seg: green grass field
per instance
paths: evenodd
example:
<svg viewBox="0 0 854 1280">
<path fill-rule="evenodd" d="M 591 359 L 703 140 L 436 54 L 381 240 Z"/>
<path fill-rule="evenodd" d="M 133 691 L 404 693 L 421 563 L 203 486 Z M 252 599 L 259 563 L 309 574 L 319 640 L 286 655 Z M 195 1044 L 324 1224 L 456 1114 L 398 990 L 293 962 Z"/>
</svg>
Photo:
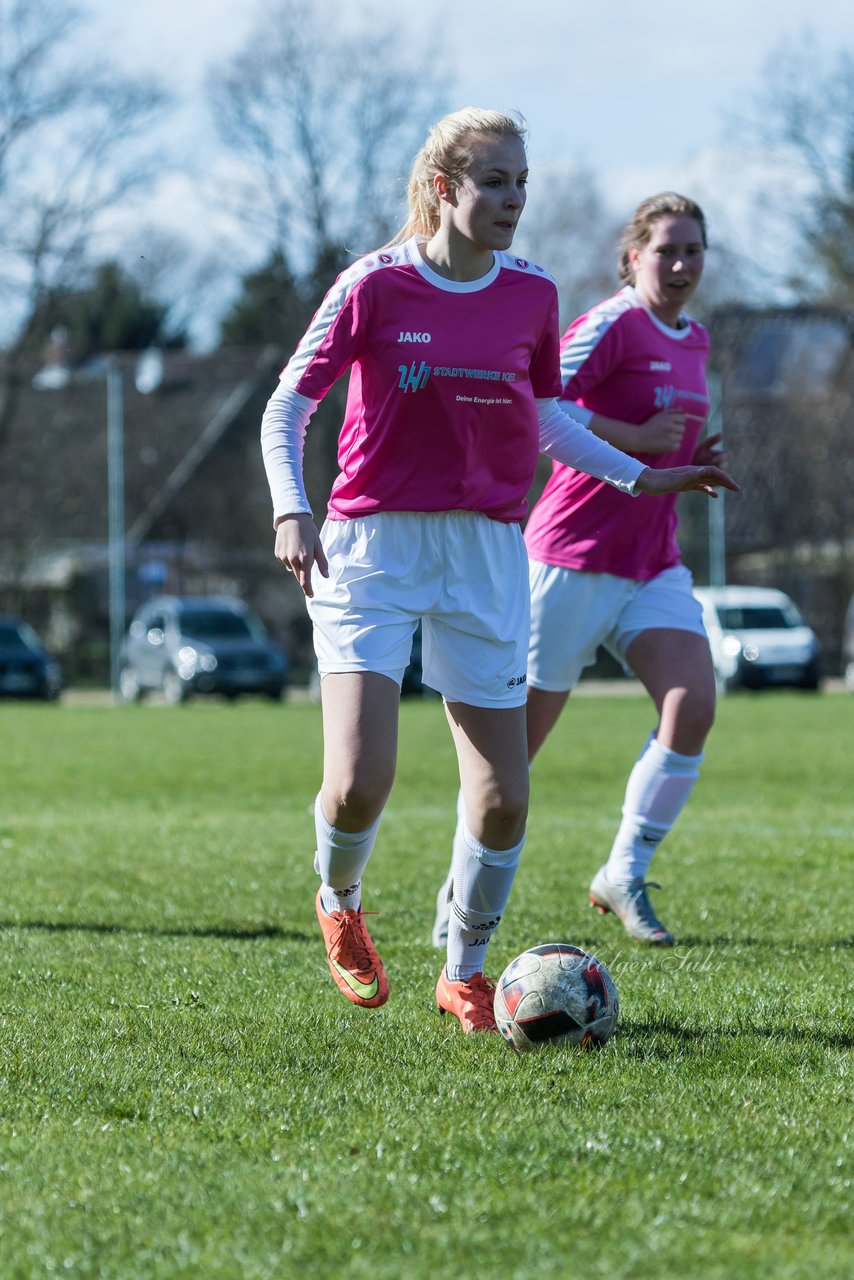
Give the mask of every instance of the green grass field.
<svg viewBox="0 0 854 1280">
<path fill-rule="evenodd" d="M 599 1053 L 554 1050 L 517 1059 L 498 1037 L 464 1037 L 431 1011 L 440 958 L 428 944 L 435 890 L 446 869 L 456 783 L 449 737 L 438 702 L 403 704 L 399 776 L 366 883 L 366 907 L 380 912 L 371 926 L 390 976 L 391 1002 L 378 1012 L 349 1007 L 329 982 L 313 909 L 311 802 L 319 784 L 320 710 L 309 704 L 129 708 L 0 706 L 2 768 L 0 923 L 0 1277 L 216 1278 L 319 1277 L 575 1277 L 834 1278 L 852 1274 L 850 1020 L 852 861 L 852 698 L 779 694 L 731 697 L 722 704 L 697 794 L 653 867 L 665 890 L 654 901 L 682 944 L 664 955 L 624 943 L 621 926 L 586 907 L 586 884 L 610 847 L 627 771 L 651 723 L 648 704 L 633 697 L 577 697 L 536 765 L 527 851 L 488 966 L 496 975 L 517 952 L 544 940 L 568 940 L 595 951 L 613 971 L 623 1005 L 618 1035 Z"/>
</svg>

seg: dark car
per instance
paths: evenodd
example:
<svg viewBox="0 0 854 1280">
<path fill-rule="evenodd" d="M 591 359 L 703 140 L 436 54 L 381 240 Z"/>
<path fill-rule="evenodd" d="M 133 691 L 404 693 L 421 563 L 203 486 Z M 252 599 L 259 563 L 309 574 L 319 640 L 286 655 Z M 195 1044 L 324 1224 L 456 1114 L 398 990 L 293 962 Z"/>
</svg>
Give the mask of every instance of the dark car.
<svg viewBox="0 0 854 1280">
<path fill-rule="evenodd" d="M 62 685 L 61 667 L 55 657 L 45 649 L 34 630 L 26 623 L 17 618 L 0 616 L 0 696 L 54 701 L 60 696 Z"/>
<path fill-rule="evenodd" d="M 231 700 L 243 694 L 261 694 L 279 701 L 287 684 L 288 660 L 280 647 L 272 640 L 258 617 L 241 600 L 223 596 L 201 597 L 157 596 L 139 609 L 132 622 L 121 652 L 120 689 L 124 701 L 139 701 L 147 692 L 161 692 L 169 703 L 179 704 L 194 694 L 220 694 Z"/>
</svg>

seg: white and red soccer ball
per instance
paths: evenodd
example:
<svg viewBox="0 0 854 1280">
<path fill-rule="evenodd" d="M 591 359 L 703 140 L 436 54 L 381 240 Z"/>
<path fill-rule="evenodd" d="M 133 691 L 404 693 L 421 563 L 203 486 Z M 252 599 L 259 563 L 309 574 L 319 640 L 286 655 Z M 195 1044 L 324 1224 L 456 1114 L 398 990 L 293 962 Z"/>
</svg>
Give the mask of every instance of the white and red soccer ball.
<svg viewBox="0 0 854 1280">
<path fill-rule="evenodd" d="M 496 987 L 494 1009 L 498 1029 L 506 1041 L 519 1052 L 539 1049 L 549 1044 L 568 1043 L 578 1047 L 591 1048 L 604 1043 L 614 1032 L 618 1020 L 619 1002 L 616 987 L 606 967 L 587 951 L 568 943 L 548 943 L 531 948 L 515 958 L 504 971 Z"/>
</svg>

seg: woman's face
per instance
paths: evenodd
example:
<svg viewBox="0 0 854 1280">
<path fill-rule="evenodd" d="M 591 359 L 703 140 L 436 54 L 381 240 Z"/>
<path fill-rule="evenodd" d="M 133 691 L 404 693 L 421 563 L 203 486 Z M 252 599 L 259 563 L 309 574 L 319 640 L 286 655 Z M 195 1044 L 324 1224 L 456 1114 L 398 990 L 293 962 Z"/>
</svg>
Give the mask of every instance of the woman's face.
<svg viewBox="0 0 854 1280">
<path fill-rule="evenodd" d="M 653 223 L 649 241 L 640 247 L 630 246 L 629 259 L 635 274 L 635 287 L 642 302 L 667 323 L 674 323 L 687 301 L 694 293 L 701 277 L 704 263 L 704 251 L 702 229 L 698 221 L 687 215 L 664 214 Z"/>
<path fill-rule="evenodd" d="M 524 146 L 519 139 L 482 135 L 474 139 L 472 163 L 464 179 L 442 198 L 449 232 L 469 241 L 479 250 L 506 250 L 510 248 L 518 221 L 525 204 L 528 169 Z"/>
</svg>

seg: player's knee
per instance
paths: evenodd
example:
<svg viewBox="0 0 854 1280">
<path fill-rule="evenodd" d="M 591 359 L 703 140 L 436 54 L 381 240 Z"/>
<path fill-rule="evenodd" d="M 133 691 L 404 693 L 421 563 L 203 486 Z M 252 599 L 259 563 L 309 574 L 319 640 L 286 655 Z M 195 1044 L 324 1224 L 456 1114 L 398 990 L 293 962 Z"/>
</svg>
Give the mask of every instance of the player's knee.
<svg viewBox="0 0 854 1280">
<path fill-rule="evenodd" d="M 714 723 L 716 706 L 714 688 L 709 689 L 691 689 L 681 690 L 675 706 L 675 740 L 682 745 L 682 749 L 685 754 L 697 754 L 702 750 L 706 739 Z"/>
<path fill-rule="evenodd" d="M 528 805 L 528 795 L 527 778 L 524 779 L 525 785 L 510 787 L 496 794 L 486 807 L 482 817 L 482 829 L 481 842 L 489 848 L 508 848 L 519 842 L 524 834 L 527 819 Z"/>
<path fill-rule="evenodd" d="M 704 741 L 714 724 L 716 705 L 715 693 L 713 689 L 692 691 L 688 701 L 688 713 L 691 724 L 697 736 L 701 737 Z"/>
<path fill-rule="evenodd" d="M 334 811 L 335 817 L 330 819 L 332 824 L 345 830 L 356 831 L 364 830 L 378 818 L 384 807 L 391 789 L 394 774 L 393 767 L 380 768 L 375 761 L 369 768 L 355 770 L 347 776 L 337 779 L 331 784 L 324 787 L 324 798 L 328 797 L 329 809 Z"/>
</svg>

